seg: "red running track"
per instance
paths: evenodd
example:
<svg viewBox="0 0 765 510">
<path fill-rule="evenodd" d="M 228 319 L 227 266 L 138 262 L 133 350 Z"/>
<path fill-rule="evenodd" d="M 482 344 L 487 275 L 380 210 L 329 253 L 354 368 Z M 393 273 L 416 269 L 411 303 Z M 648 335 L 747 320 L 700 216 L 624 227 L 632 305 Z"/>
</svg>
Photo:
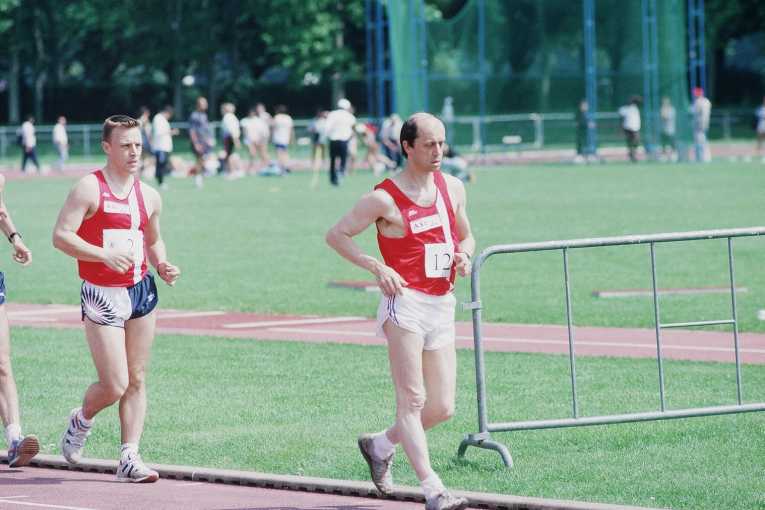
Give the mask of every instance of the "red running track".
<svg viewBox="0 0 765 510">
<path fill-rule="evenodd" d="M 385 340 L 375 336 L 374 320 L 360 317 L 276 316 L 241 312 L 172 310 L 160 309 L 158 313 L 158 332 L 168 334 L 185 334 L 270 340 L 383 345 Z M 488 323 L 483 326 L 484 346 L 487 351 L 568 354 L 568 337 L 566 327 L 557 325 L 525 325 Z M 655 330 L 650 329 L 578 327 L 574 330 L 576 356 L 598 356 L 652 358 L 656 356 Z M 662 350 L 664 357 L 671 359 L 726 362 L 735 362 L 733 335 L 729 332 L 719 332 L 671 329 L 662 331 Z M 82 328 L 79 307 L 70 305 L 36 305 L 8 303 L 7 308 L 11 325 L 56 328 Z M 765 334 L 741 333 L 739 339 L 741 362 L 749 364 L 765 364 Z M 473 348 L 472 324 L 460 321 L 457 325 L 457 345 L 461 348 Z"/>
<path fill-rule="evenodd" d="M 168 479 L 162 479 L 152 484 L 132 484 L 116 482 L 114 475 L 100 473 L 28 467 L 21 469 L 10 469 L 5 466 L 0 469 L 0 509 L 6 510 L 54 509 L 85 510 L 136 510 L 140 509 L 163 510 L 169 509 L 198 510 L 204 509 L 233 510 L 402 510 L 422 507 L 422 504 L 309 492 L 304 492 Z"/>
</svg>

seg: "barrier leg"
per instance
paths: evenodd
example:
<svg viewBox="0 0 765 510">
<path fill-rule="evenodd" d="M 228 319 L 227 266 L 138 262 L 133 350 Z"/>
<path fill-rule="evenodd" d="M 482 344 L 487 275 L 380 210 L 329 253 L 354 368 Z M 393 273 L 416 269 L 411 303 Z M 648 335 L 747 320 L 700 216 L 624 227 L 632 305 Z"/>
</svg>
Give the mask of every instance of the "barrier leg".
<svg viewBox="0 0 765 510">
<path fill-rule="evenodd" d="M 510 453 L 507 447 L 503 444 L 496 441 L 492 440 L 488 434 L 481 434 L 476 437 L 476 435 L 466 435 L 459 446 L 458 453 L 458 457 L 462 458 L 465 454 L 468 446 L 472 446 L 495 451 L 499 453 L 505 466 L 508 468 L 513 468 L 513 461 Z"/>
</svg>

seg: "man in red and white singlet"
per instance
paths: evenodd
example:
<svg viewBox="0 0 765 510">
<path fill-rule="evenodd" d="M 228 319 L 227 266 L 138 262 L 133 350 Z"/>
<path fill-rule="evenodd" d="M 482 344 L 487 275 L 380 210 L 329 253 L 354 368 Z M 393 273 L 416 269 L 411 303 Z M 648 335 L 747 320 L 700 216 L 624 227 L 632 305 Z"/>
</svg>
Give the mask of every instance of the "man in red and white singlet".
<svg viewBox="0 0 765 510">
<path fill-rule="evenodd" d="M 358 441 L 361 452 L 368 464 L 373 482 L 384 495 L 394 491 L 390 469 L 396 445 L 401 444 L 422 485 L 428 510 L 451 510 L 463 508 L 468 501 L 450 494 L 431 467 L 425 434 L 426 430 L 450 418 L 454 411 L 456 380 L 456 363 L 454 318 L 455 300 L 453 293 L 455 274 L 466 276 L 471 272 L 470 258 L 476 247 L 466 212 L 466 195 L 462 181 L 440 172 L 445 136 L 444 126 L 438 119 L 428 113 L 416 113 L 405 122 L 401 131 L 400 143 L 407 160 L 406 167 L 400 174 L 377 185 L 374 191 L 363 196 L 356 204 L 327 234 L 327 243 L 343 257 L 374 274 L 383 296 L 378 310 L 378 332 L 387 338 L 392 377 L 396 391 L 396 420 L 393 426 L 378 434 L 363 434 Z M 377 226 L 378 243 L 383 262 L 363 252 L 352 238 L 373 224 Z"/>
<path fill-rule="evenodd" d="M 159 474 L 144 464 L 138 452 L 146 411 L 145 372 L 155 334 L 157 291 L 153 276 L 148 271 L 148 264 L 154 266 L 159 277 L 171 286 L 180 275 L 179 269 L 167 261 L 165 245 L 160 233 L 161 197 L 156 191 L 138 179 L 142 146 L 139 122 L 125 115 L 114 115 L 104 122 L 101 145 L 108 158 L 105 167 L 86 176 L 75 184 L 60 212 L 53 234 L 53 246 L 77 259 L 81 283 L 81 304 L 86 336 L 99 379 L 86 390 L 82 406 L 73 410 L 61 442 L 62 453 L 69 463 L 79 462 L 96 413 L 118 401 L 122 441 L 117 480 L 129 482 L 155 482 Z"/>
</svg>

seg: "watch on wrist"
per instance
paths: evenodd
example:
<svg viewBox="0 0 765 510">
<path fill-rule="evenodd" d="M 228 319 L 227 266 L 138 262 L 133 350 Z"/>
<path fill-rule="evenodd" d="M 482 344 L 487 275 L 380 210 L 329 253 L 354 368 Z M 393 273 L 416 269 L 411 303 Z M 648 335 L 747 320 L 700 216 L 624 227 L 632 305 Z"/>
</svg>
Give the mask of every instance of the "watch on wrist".
<svg viewBox="0 0 765 510">
<path fill-rule="evenodd" d="M 8 235 L 8 240 L 11 244 L 14 242 L 14 238 L 16 237 L 20 237 L 18 238 L 23 239 L 22 235 L 18 232 L 12 232 L 12 233 Z"/>
</svg>

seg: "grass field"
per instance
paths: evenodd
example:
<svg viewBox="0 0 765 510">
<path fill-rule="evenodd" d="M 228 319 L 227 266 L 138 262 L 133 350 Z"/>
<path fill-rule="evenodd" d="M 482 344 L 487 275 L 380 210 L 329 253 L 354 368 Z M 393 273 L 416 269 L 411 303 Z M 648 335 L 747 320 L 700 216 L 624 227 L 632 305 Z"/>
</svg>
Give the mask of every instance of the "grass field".
<svg viewBox="0 0 765 510">
<path fill-rule="evenodd" d="M 178 336 L 158 336 L 149 377 L 149 413 L 143 443 L 144 456 L 151 462 L 205 466 L 367 481 L 367 473 L 354 441 L 359 432 L 381 430 L 391 421 L 394 404 L 385 351 L 382 347 L 280 343 Z M 428 434 L 435 467 L 449 487 L 530 496 L 690 509 L 747 509 L 765 506 L 763 414 L 758 414 L 536 432 L 494 434 L 511 448 L 516 466 L 511 470 L 504 469 L 496 453 L 471 448 L 463 461 L 455 456 L 462 433 L 475 431 L 476 418 L 471 351 L 460 351 L 457 417 Z M 27 430 L 38 432 L 46 452 L 55 453 L 68 413 L 95 375 L 80 331 L 14 329 L 14 358 Z M 492 353 L 487 358 L 490 415 L 498 420 L 569 416 L 566 356 Z M 657 409 L 654 361 L 580 357 L 578 379 L 582 414 Z M 734 373 L 730 364 L 668 361 L 666 366 L 668 406 L 672 407 L 722 404 L 734 402 Z M 87 456 L 115 459 L 120 439 L 115 408 L 100 414 L 87 448 Z M 746 400 L 765 398 L 765 373 L 760 366 L 744 366 Z M 394 467 L 397 483 L 417 486 L 416 479 L 400 450 Z"/>
<path fill-rule="evenodd" d="M 329 287 L 330 280 L 371 279 L 369 274 L 348 264 L 324 245 L 325 231 L 376 181 L 368 173 L 351 177 L 342 189 L 331 189 L 324 178 L 316 191 L 309 189 L 310 176 L 303 174 L 280 178 L 250 178 L 233 182 L 211 179 L 201 193 L 187 180 L 172 180 L 164 198 L 163 232 L 171 258 L 185 273 L 175 289 L 160 291 L 164 306 L 201 309 L 228 309 L 283 313 L 372 315 L 378 297 Z M 631 165 L 518 167 L 479 171 L 477 183 L 468 186 L 470 215 L 480 250 L 492 244 L 763 225 L 765 170 L 760 164 L 714 165 Z M 10 299 L 19 302 L 76 303 L 78 282 L 74 263 L 50 245 L 51 229 L 71 182 L 64 180 L 33 180 L 8 183 L 7 202 L 36 259 L 29 269 L 5 265 Z M 598 289 L 651 288 L 648 246 L 575 250 L 570 255 L 575 323 L 581 325 L 652 326 L 653 312 L 651 298 L 598 299 L 590 294 Z M 494 257 L 481 272 L 485 319 L 494 321 L 533 323 L 564 323 L 561 254 L 553 252 Z M 725 240 L 657 246 L 658 283 L 660 287 L 726 286 L 728 279 Z M 738 296 L 740 328 L 751 331 L 765 331 L 765 323 L 756 319 L 756 309 L 765 307 L 765 274 L 760 270 L 765 239 L 742 239 L 735 242 L 737 284 L 749 288 Z M 730 314 L 730 298 L 723 295 L 669 296 L 661 300 L 665 322 L 727 318 Z M 358 239 L 370 253 L 378 253 L 372 228 Z M 470 282 L 461 280 L 456 291 L 459 299 L 468 300 Z"/>
<path fill-rule="evenodd" d="M 382 429 L 392 419 L 393 397 L 384 348 L 261 342 L 161 335 L 157 340 L 149 381 L 150 409 L 143 449 L 149 461 L 367 480 L 367 475 L 354 446 L 357 433 Z M 462 434 L 476 429 L 472 352 L 461 351 L 457 418 L 430 434 L 435 466 L 448 485 L 458 488 L 533 496 L 693 509 L 765 507 L 763 415 L 759 414 L 539 432 L 497 434 L 512 450 L 517 467 L 505 471 L 495 453 L 470 449 L 464 461 L 454 456 Z M 160 288 L 162 307 L 332 315 L 373 315 L 377 296 L 327 287 L 330 280 L 371 278 L 332 253 L 323 242 L 324 233 L 375 181 L 367 173 L 350 177 L 342 189 L 331 189 L 323 176 L 318 190 L 310 190 L 310 176 L 298 174 L 279 179 L 252 178 L 231 182 L 211 178 L 201 192 L 189 181 L 172 180 L 164 198 L 163 233 L 172 259 L 185 273 L 174 289 Z M 765 168 L 755 164 L 716 164 L 707 166 L 671 165 L 537 166 L 479 170 L 477 182 L 468 186 L 469 212 L 480 249 L 499 243 L 762 225 Z M 13 357 L 27 430 L 38 432 L 48 452 L 53 453 L 67 415 L 95 375 L 81 332 L 14 328 Z M 51 228 L 72 180 L 9 181 L 6 198 L 16 223 L 34 254 L 34 264 L 26 269 L 3 263 L 10 301 L 40 303 L 77 303 L 79 287 L 74 262 L 50 247 Z M 652 326 L 651 298 L 602 300 L 591 297 L 593 289 L 650 288 L 648 247 L 576 250 L 570 254 L 576 324 L 585 325 Z M 561 255 L 544 253 L 497 257 L 486 264 L 481 282 L 486 320 L 537 323 L 564 323 Z M 567 357 L 492 353 L 487 356 L 491 419 L 498 421 L 569 416 Z M 582 415 L 657 409 L 655 361 L 582 358 L 576 363 Z M 657 246 L 659 287 L 721 286 L 728 282 L 723 240 Z M 731 404 L 735 397 L 735 372 L 730 364 L 667 361 L 666 367 L 668 407 Z M 764 239 L 744 239 L 735 242 L 738 285 L 749 288 L 737 298 L 743 331 L 765 331 L 765 323 L 755 320 L 756 309 L 765 308 Z M 662 297 L 664 321 L 715 319 L 730 315 L 728 296 Z M 115 458 L 119 435 L 114 408 L 103 413 L 88 449 L 89 456 Z M 744 396 L 748 402 L 765 400 L 765 373 L 760 366 L 744 366 Z M 402 454 L 395 463 L 398 483 L 417 484 Z M 377 253 L 371 230 L 359 239 L 368 252 Z M 457 288 L 458 299 L 467 300 L 468 284 L 463 279 Z"/>
</svg>

